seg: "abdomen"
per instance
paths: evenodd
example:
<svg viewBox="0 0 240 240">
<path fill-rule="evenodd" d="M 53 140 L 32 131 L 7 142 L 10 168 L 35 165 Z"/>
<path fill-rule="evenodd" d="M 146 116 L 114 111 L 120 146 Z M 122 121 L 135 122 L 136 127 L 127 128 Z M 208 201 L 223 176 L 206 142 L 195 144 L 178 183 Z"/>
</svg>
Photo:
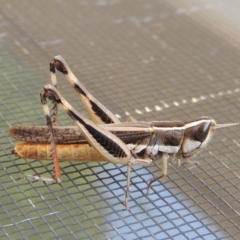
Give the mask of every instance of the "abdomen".
<svg viewBox="0 0 240 240">
<path fill-rule="evenodd" d="M 88 144 L 57 144 L 56 147 L 57 154 L 60 161 L 73 161 L 86 162 L 107 161 L 101 154 Z M 15 145 L 13 152 L 16 156 L 23 158 L 31 159 L 44 160 L 52 160 L 51 155 L 51 145 L 49 144 L 40 144 L 24 142 L 20 142 Z"/>
</svg>

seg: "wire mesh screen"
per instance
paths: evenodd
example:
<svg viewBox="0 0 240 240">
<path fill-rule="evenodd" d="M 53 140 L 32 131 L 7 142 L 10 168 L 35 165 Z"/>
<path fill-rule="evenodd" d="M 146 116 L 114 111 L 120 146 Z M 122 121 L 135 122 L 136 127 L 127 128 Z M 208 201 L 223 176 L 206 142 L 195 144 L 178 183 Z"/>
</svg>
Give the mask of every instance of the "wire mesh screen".
<svg viewBox="0 0 240 240">
<path fill-rule="evenodd" d="M 1 1 L 0 18 L 0 59 L 1 63 L 0 112 L 1 121 L 0 154 L 0 180 L 1 192 L 0 217 L 0 239 L 199 239 L 240 239 L 240 193 L 239 189 L 240 161 L 240 136 L 239 127 L 218 130 L 208 147 L 193 159 L 199 162 L 198 166 L 184 164 L 179 167 L 169 161 L 168 176 L 153 184 L 147 195 L 146 188 L 150 179 L 160 174 L 161 166 L 154 164 L 146 167 L 134 166 L 131 176 L 131 193 L 129 203 L 130 211 L 125 210 L 123 204 L 125 196 L 127 166 L 102 163 L 81 163 L 67 162 L 61 163 L 63 175 L 61 184 L 46 185 L 40 182 L 31 183 L 21 178 L 23 174 L 32 174 L 50 177 L 53 172 L 53 164 L 49 161 L 41 161 L 16 158 L 11 152 L 16 141 L 10 138 L 8 131 L 12 125 L 45 125 L 45 120 L 39 98 L 39 94 L 45 84 L 50 82 L 48 64 L 54 56 L 60 54 L 65 57 L 76 76 L 96 97 L 123 121 L 130 115 L 140 121 L 163 120 L 187 120 L 202 116 L 210 116 L 220 123 L 239 122 L 240 70 L 239 15 L 240 5 L 238 1 L 191 1 L 181 0 L 171 4 L 167 1 L 136 0 L 130 1 L 111 0 L 53 1 Z M 59 90 L 79 112 L 86 112 L 67 80 L 59 74 Z M 74 125 L 61 110 L 59 116 L 61 125 Z"/>
</svg>

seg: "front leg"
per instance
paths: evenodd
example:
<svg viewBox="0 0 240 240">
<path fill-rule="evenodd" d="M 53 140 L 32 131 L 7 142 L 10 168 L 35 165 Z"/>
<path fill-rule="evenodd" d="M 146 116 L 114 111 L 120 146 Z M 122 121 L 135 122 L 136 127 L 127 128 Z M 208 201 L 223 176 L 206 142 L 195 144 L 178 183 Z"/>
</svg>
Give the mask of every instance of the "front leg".
<svg viewBox="0 0 240 240">
<path fill-rule="evenodd" d="M 169 156 L 168 153 L 162 153 L 162 158 L 161 156 L 162 162 L 162 174 L 158 177 L 155 178 L 150 181 L 147 187 L 147 193 L 148 193 L 151 186 L 154 182 L 166 176 L 167 176 L 167 170 L 168 160 Z"/>
</svg>

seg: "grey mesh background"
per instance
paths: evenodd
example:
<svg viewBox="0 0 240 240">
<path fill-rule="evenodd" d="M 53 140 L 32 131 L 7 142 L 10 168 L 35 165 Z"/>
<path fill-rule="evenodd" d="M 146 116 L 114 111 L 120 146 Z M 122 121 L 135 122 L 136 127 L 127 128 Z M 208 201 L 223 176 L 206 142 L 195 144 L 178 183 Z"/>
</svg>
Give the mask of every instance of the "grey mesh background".
<svg viewBox="0 0 240 240">
<path fill-rule="evenodd" d="M 208 1 L 190 1 L 186 0 L 170 1 L 135 0 L 130 1 L 112 0 L 52 1 L 0 0 L 0 82 L 0 126 L 1 130 L 0 145 L 0 239 L 170 239 L 240 239 L 240 178 L 240 132 L 238 127 L 218 131 L 209 146 L 192 160 L 199 161 L 200 165 L 196 167 L 186 164 L 178 167 L 170 162 L 167 177 L 154 184 L 147 196 L 146 187 L 149 180 L 160 173 L 161 168 L 156 164 L 147 167 L 137 166 L 132 170 L 131 186 L 130 211 L 125 211 L 123 205 L 126 183 L 126 166 L 98 163 L 62 163 L 62 184 L 48 185 L 41 183 L 30 183 L 20 178 L 23 173 L 38 174 L 44 176 L 52 176 L 52 163 L 47 161 L 42 162 L 16 158 L 11 152 L 16 141 L 9 137 L 8 130 L 12 125 L 44 125 L 45 121 L 39 99 L 39 93 L 45 84 L 50 82 L 48 65 L 54 56 L 59 54 L 63 55 L 76 75 L 89 90 L 103 103 L 123 120 L 129 115 L 141 121 L 160 120 L 187 120 L 201 116 L 212 116 L 218 123 L 236 122 L 240 121 L 240 64 L 240 2 L 236 0 Z M 59 90 L 81 113 L 86 112 L 67 80 L 59 74 Z M 64 113 L 60 112 L 60 125 L 73 125 Z"/>
</svg>

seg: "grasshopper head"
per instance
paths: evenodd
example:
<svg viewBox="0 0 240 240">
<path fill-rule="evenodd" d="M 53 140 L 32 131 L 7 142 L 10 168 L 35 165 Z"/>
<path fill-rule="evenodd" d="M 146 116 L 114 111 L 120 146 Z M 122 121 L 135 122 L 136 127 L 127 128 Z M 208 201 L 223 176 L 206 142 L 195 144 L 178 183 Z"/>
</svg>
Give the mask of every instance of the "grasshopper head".
<svg viewBox="0 0 240 240">
<path fill-rule="evenodd" d="M 187 158 L 192 156 L 197 153 L 197 151 L 207 146 L 207 145 L 210 141 L 212 138 L 214 133 L 217 128 L 222 128 L 235 126 L 240 125 L 240 123 L 234 123 L 218 124 L 217 125 L 215 120 L 211 118 L 207 117 L 202 117 L 193 121 L 187 122 L 185 124 L 184 136 L 180 152 L 183 158 Z"/>
<path fill-rule="evenodd" d="M 216 123 L 214 119 L 206 117 L 203 117 L 190 122 L 185 123 L 185 127 L 184 136 L 181 149 L 182 156 L 183 158 L 187 158 L 195 154 L 199 150 L 207 145 L 211 139 L 216 129 Z"/>
<path fill-rule="evenodd" d="M 233 126 L 240 125 L 240 123 L 218 124 L 216 124 L 215 120 L 211 118 L 207 117 L 202 117 L 200 118 L 190 122 L 185 122 L 185 127 L 184 136 L 181 149 L 181 154 L 183 158 L 187 158 L 192 156 L 197 153 L 197 151 L 207 146 L 207 145 L 210 141 L 211 140 L 216 129 L 219 128 L 229 127 Z"/>
</svg>

